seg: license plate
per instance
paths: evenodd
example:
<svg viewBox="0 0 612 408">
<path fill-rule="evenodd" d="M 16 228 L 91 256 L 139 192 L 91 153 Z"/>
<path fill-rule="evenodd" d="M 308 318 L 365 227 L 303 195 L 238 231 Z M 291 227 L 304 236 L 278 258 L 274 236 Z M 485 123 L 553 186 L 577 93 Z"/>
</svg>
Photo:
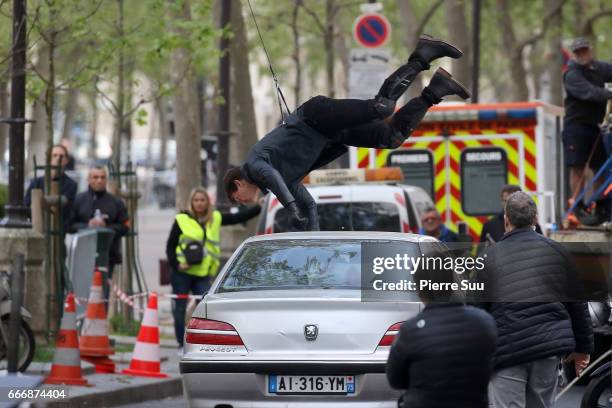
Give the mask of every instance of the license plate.
<svg viewBox="0 0 612 408">
<path fill-rule="evenodd" d="M 297 376 L 275 375 L 269 375 L 268 382 L 268 389 L 269 393 L 278 394 L 350 394 L 355 392 L 355 376 Z"/>
</svg>

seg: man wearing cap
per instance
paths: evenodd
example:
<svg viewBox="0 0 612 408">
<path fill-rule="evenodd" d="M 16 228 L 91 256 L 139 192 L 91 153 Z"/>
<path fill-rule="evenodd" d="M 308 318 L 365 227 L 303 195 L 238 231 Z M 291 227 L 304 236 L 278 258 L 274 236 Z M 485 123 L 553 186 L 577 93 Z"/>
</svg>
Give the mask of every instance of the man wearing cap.
<svg viewBox="0 0 612 408">
<path fill-rule="evenodd" d="M 607 101 L 612 99 L 612 91 L 605 88 L 605 82 L 612 82 L 612 64 L 595 60 L 593 50 L 589 41 L 583 38 L 575 38 L 570 47 L 574 57 L 569 63 L 568 69 L 564 75 L 564 84 L 566 91 L 564 128 L 563 133 L 564 153 L 566 165 L 570 168 L 570 188 L 574 194 L 581 188 L 580 184 L 583 177 L 584 168 L 592 153 L 589 165 L 595 172 L 606 161 L 606 155 L 603 140 L 599 136 L 599 126 L 605 115 Z"/>
</svg>

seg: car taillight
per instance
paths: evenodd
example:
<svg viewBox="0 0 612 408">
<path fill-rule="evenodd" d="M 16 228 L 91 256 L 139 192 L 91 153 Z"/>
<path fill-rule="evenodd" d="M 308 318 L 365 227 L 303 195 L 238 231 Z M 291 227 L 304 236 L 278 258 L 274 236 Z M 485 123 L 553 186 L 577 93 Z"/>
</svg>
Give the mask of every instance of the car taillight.
<svg viewBox="0 0 612 408">
<path fill-rule="evenodd" d="M 397 334 L 398 333 L 403 322 L 398 322 L 389 327 L 379 343 L 379 346 L 391 346 Z"/>
<path fill-rule="evenodd" d="M 187 327 L 185 342 L 192 344 L 223 345 L 245 345 L 233 326 L 227 323 L 218 321 L 198 318 L 191 318 Z"/>
</svg>

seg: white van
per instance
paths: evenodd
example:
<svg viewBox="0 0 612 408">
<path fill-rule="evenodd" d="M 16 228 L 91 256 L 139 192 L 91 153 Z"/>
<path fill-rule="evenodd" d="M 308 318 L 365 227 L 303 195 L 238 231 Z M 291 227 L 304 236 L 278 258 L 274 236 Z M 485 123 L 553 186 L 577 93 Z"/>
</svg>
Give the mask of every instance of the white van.
<svg viewBox="0 0 612 408">
<path fill-rule="evenodd" d="M 403 175 L 399 168 L 385 168 L 376 170 L 356 169 L 314 170 L 305 181 L 305 185 L 317 204 L 320 227 L 321 231 L 360 231 L 417 232 L 421 226 L 421 216 L 425 208 L 434 206 L 432 200 L 422 188 L 403 184 Z M 280 203 L 274 195 L 268 194 L 259 220 L 257 235 L 284 232 L 297 231 L 290 214 Z"/>
</svg>

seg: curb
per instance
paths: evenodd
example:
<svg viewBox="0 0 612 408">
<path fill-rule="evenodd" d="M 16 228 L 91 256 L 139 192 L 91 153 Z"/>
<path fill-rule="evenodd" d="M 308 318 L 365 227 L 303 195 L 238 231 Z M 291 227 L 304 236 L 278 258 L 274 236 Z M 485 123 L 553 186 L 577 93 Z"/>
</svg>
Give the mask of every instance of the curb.
<svg viewBox="0 0 612 408">
<path fill-rule="evenodd" d="M 145 384 L 136 384 L 112 390 L 65 398 L 65 399 L 46 402 L 33 402 L 29 406 L 35 408 L 58 408 L 114 406 L 132 404 L 153 400 L 158 400 L 179 395 L 183 393 L 182 380 L 180 376 L 170 378 L 152 382 Z"/>
</svg>

